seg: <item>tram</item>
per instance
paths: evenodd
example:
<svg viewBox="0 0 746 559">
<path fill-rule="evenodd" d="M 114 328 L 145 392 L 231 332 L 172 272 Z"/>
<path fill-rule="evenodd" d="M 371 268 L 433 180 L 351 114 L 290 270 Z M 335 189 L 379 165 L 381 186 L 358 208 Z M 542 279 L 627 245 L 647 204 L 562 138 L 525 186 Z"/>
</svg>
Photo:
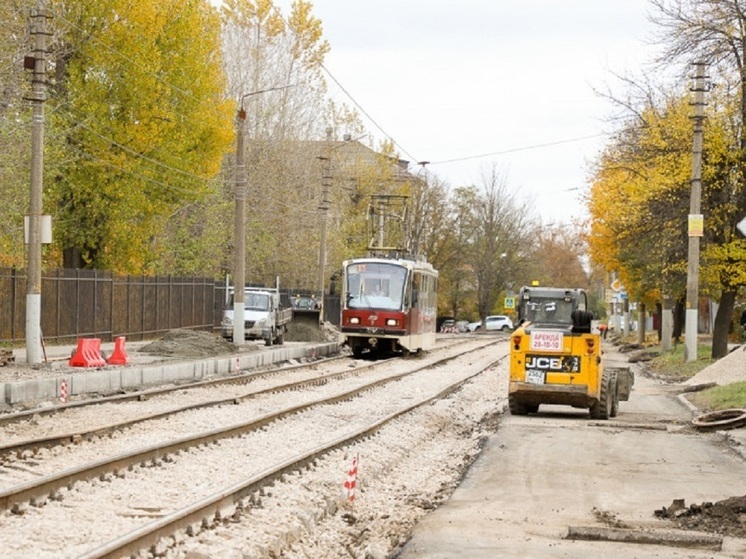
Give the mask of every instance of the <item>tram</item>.
<svg viewBox="0 0 746 559">
<path fill-rule="evenodd" d="M 432 348 L 435 344 L 437 309 L 437 289 L 438 273 L 431 264 L 421 260 L 397 255 L 390 258 L 374 256 L 343 261 L 341 320 L 340 324 L 341 342 L 350 346 L 354 358 L 359 358 L 366 354 L 414 353 Z"/>
</svg>

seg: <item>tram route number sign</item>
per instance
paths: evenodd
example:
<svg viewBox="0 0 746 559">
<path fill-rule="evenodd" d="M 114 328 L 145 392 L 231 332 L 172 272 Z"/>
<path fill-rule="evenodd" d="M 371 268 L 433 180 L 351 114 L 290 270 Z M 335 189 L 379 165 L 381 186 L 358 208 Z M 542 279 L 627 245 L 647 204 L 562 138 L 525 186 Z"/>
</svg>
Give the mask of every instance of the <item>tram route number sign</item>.
<svg viewBox="0 0 746 559">
<path fill-rule="evenodd" d="M 530 350 L 549 351 L 562 351 L 563 347 L 563 336 L 562 332 L 546 331 L 534 331 L 531 333 L 530 344 Z"/>
</svg>

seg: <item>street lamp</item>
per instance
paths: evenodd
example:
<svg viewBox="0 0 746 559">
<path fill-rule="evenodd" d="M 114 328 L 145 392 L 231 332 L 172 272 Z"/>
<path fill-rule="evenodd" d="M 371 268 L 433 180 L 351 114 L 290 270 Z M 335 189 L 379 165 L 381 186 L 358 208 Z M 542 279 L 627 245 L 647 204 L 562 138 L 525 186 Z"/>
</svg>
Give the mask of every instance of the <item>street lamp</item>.
<svg viewBox="0 0 746 559">
<path fill-rule="evenodd" d="M 242 103 L 248 97 L 268 92 L 286 89 L 295 86 L 293 84 L 284 86 L 270 88 L 244 94 L 240 98 L 236 121 L 237 132 L 236 153 L 235 198 L 236 203 L 235 214 L 235 232 L 234 295 L 233 344 L 240 347 L 245 344 L 245 232 L 245 210 L 247 174 L 246 170 L 244 146 L 246 113 Z"/>
</svg>

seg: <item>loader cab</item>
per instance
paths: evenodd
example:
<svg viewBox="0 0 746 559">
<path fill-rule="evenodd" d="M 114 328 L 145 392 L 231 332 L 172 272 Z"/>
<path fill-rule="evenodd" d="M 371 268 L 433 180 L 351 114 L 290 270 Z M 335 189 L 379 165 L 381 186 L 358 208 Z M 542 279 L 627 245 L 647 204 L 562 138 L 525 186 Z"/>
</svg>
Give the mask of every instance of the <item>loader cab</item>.
<svg viewBox="0 0 746 559">
<path fill-rule="evenodd" d="M 519 293 L 518 308 L 520 325 L 529 328 L 535 327 L 566 330 L 576 333 L 590 332 L 591 314 L 587 311 L 588 305 L 587 293 L 581 289 L 544 288 L 538 287 L 522 287 Z"/>
</svg>

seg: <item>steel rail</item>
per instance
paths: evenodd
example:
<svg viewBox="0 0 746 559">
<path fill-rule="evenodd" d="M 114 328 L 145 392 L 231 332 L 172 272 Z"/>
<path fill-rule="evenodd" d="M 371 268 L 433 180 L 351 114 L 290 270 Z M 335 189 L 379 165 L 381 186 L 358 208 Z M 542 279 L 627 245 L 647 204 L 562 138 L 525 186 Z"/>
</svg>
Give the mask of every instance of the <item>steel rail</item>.
<svg viewBox="0 0 746 559">
<path fill-rule="evenodd" d="M 392 421 L 420 407 L 446 397 L 473 378 L 489 370 L 507 357 L 501 357 L 482 369 L 452 383 L 434 395 L 408 405 L 372 423 L 269 468 L 245 480 L 198 501 L 81 555 L 78 559 L 112 559 L 136 553 L 145 548 L 154 546 L 163 538 L 169 537 L 181 530 L 191 531 L 193 525 L 209 526 L 211 519 L 220 520 L 245 507 L 241 500 L 265 486 L 269 485 L 285 474 L 299 470 L 330 451 L 346 446 L 357 440 L 371 435 Z"/>
<path fill-rule="evenodd" d="M 186 389 L 235 384 L 245 384 L 257 378 L 262 378 L 301 368 L 348 358 L 347 356 L 338 355 L 333 357 L 323 358 L 310 362 L 258 371 L 235 374 L 191 382 L 177 383 L 172 386 L 159 387 L 119 394 L 49 406 L 42 408 L 33 408 L 21 411 L 0 414 L 0 425 L 10 424 L 28 419 L 35 416 L 52 415 L 66 410 L 96 405 L 103 403 L 122 402 L 137 400 L 144 400 L 152 397 Z M 156 367 L 162 366 L 162 362 L 151 366 Z M 198 359 L 186 362 L 199 361 Z"/>
<path fill-rule="evenodd" d="M 51 447 L 107 435 L 111 433 L 143 422 L 155 420 L 197 409 L 213 407 L 224 405 L 235 405 L 245 400 L 269 393 L 274 393 L 296 389 L 305 386 L 318 384 L 319 381 L 342 378 L 372 367 L 375 364 L 367 364 L 356 368 L 274 386 L 224 398 L 192 403 L 167 410 L 143 415 L 107 425 L 101 425 L 85 431 L 75 431 L 56 434 L 40 438 L 24 440 L 0 445 L 0 457 L 29 450 Z M 161 396 L 163 392 L 172 392 L 170 390 L 157 393 Z M 97 400 L 96 404 L 101 404 L 102 400 Z M 186 388 L 181 385 L 180 390 Z M 275 370 L 272 375 L 278 374 Z M 153 392 L 147 395 L 152 396 Z M 148 399 L 144 397 L 140 400 Z"/>
<path fill-rule="evenodd" d="M 168 455 L 202 445 L 207 445 L 222 439 L 236 437 L 284 417 L 318 406 L 331 404 L 350 399 L 361 393 L 427 369 L 438 366 L 458 358 L 466 354 L 478 351 L 495 342 L 491 342 L 460 354 L 442 358 L 407 371 L 389 376 L 332 396 L 321 398 L 269 413 L 253 419 L 217 429 L 128 452 L 37 478 L 0 491 L 0 510 L 17 509 L 22 502 L 28 501 L 32 503 L 47 496 L 54 498 L 56 491 L 65 486 L 70 487 L 76 482 L 112 474 L 117 475 L 120 471 L 138 464 L 168 459 Z M 348 375 L 356 371 L 344 372 Z M 278 391 L 277 387 L 268 391 Z"/>
</svg>

